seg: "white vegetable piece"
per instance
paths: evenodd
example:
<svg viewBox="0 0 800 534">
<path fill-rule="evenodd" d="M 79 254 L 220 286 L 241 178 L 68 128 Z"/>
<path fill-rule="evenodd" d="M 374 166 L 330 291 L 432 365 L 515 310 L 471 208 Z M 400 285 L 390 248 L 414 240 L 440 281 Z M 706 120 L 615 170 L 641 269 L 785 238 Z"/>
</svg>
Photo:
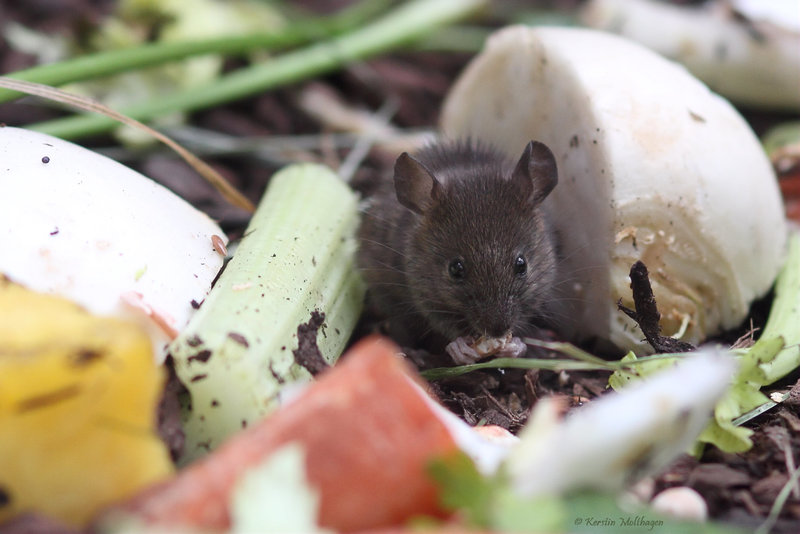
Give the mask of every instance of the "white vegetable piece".
<svg viewBox="0 0 800 534">
<path fill-rule="evenodd" d="M 236 482 L 231 493 L 230 507 L 232 525 L 230 531 L 235 534 L 262 533 L 304 534 L 308 533 L 321 534 L 333 532 L 324 529 L 318 525 L 320 502 L 319 490 L 313 487 L 307 476 L 306 469 L 306 452 L 299 442 L 290 442 L 269 455 L 257 465 L 248 469 Z"/>
<path fill-rule="evenodd" d="M 672 368 L 642 380 L 618 392 L 610 393 L 570 413 L 563 422 L 554 423 L 550 414 L 550 402 L 540 402 L 520 435 L 521 440 L 507 458 L 505 466 L 515 488 L 521 495 L 557 494 L 582 489 L 598 489 L 617 490 L 641 477 L 659 470 L 687 450 L 707 424 L 715 404 L 726 391 L 736 370 L 736 361 L 731 354 L 715 349 L 705 349 L 689 356 Z"/>
<path fill-rule="evenodd" d="M 684 340 L 695 343 L 726 328 L 736 327 L 745 317 L 752 301 L 767 291 L 781 266 L 787 231 L 780 194 L 772 168 L 752 130 L 728 102 L 713 93 L 681 67 L 630 41 L 598 31 L 584 29 L 507 27 L 491 37 L 485 49 L 466 69 L 448 96 L 441 121 L 446 136 L 470 136 L 491 142 L 512 155 L 534 139 L 549 145 L 558 161 L 559 183 L 547 201 L 561 240 L 562 309 L 560 315 L 564 334 L 579 340 L 592 337 L 609 340 L 621 349 L 647 350 L 634 323 L 616 309 L 617 300 L 632 308 L 629 268 L 638 259 L 647 265 L 661 315 L 662 334 L 673 335 L 685 327 Z"/>
<path fill-rule="evenodd" d="M 700 522 L 706 521 L 708 517 L 708 506 L 704 498 L 695 489 L 685 486 L 669 488 L 657 494 L 651 502 L 652 509 L 656 512 L 676 519 Z"/>
<path fill-rule="evenodd" d="M 699 6 L 680 6 L 652 0 L 590 0 L 582 11 L 582 21 L 590 27 L 613 32 L 636 41 L 670 58 L 680 62 L 716 91 L 737 102 L 753 106 L 800 111 L 800 0 L 716 0 Z"/>
<path fill-rule="evenodd" d="M 202 302 L 223 262 L 222 256 L 213 249 L 212 236 L 217 235 L 226 243 L 225 233 L 211 219 L 159 184 L 123 165 L 82 147 L 41 133 L 10 127 L 0 127 L 0 259 L 0 272 L 34 290 L 62 295 L 73 300 L 93 313 L 131 318 L 143 324 L 153 340 L 156 356 L 160 355 L 170 337 L 164 330 L 178 331 L 185 326 L 193 312 L 191 301 Z M 149 308 L 155 316 L 148 316 L 139 308 Z"/>
</svg>

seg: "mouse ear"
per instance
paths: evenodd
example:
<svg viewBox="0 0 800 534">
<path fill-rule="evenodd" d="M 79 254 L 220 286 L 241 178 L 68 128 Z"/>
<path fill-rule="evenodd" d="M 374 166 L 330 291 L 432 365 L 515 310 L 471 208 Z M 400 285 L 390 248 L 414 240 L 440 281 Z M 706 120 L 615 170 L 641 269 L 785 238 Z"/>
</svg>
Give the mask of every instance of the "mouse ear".
<svg viewBox="0 0 800 534">
<path fill-rule="evenodd" d="M 428 210 L 440 189 L 440 184 L 424 164 L 405 152 L 396 159 L 394 171 L 394 182 L 398 201 L 404 206 L 421 215 Z"/>
<path fill-rule="evenodd" d="M 529 141 L 524 151 L 512 174 L 512 181 L 516 183 L 527 193 L 533 204 L 537 204 L 544 200 L 557 184 L 557 166 L 553 153 L 545 144 L 535 141 Z"/>
</svg>

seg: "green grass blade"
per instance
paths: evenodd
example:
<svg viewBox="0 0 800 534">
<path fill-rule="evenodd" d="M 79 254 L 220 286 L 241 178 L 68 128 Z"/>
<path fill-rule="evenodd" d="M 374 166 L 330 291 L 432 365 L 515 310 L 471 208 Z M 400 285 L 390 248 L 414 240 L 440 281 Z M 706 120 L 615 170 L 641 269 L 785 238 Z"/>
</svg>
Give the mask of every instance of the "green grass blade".
<svg viewBox="0 0 800 534">
<path fill-rule="evenodd" d="M 330 17 L 301 21 L 271 32 L 220 37 L 194 41 L 151 43 L 131 48 L 96 53 L 50 64 L 38 66 L 8 74 L 12 78 L 54 86 L 87 80 L 157 65 L 190 57 L 212 54 L 235 55 L 242 54 L 255 50 L 272 50 L 295 46 L 353 29 L 385 7 L 386 1 L 363 0 L 359 4 Z M 0 103 L 18 98 L 24 94 L 0 88 Z"/>
<path fill-rule="evenodd" d="M 281 85 L 295 82 L 335 70 L 349 63 L 368 58 L 419 38 L 436 29 L 465 17 L 485 4 L 485 0 L 416 0 L 404 4 L 373 23 L 339 37 L 279 56 L 265 63 L 241 69 L 205 86 L 187 90 L 120 110 L 124 114 L 141 121 L 147 121 L 170 113 L 201 109 L 249 96 Z M 71 139 L 105 133 L 118 125 L 115 121 L 103 116 L 79 116 L 29 125 L 28 128 L 66 139 Z"/>
<path fill-rule="evenodd" d="M 560 359 L 507 358 L 498 358 L 484 362 L 458 366 L 437 368 L 421 371 L 421 375 L 427 380 L 438 380 L 460 376 L 476 370 L 513 368 L 524 369 L 539 369 L 555 371 L 568 370 L 580 371 L 609 370 L 609 366 L 586 362 Z"/>
</svg>

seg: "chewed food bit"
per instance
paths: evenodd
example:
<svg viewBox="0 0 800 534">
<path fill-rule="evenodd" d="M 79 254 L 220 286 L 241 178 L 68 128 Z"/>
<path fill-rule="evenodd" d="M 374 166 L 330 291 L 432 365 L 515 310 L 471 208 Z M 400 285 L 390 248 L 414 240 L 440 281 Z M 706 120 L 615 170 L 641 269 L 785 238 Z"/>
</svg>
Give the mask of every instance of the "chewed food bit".
<svg viewBox="0 0 800 534">
<path fill-rule="evenodd" d="M 528 348 L 521 339 L 512 335 L 510 331 L 504 337 L 491 337 L 483 336 L 477 339 L 467 336 L 461 336 L 446 346 L 446 350 L 455 363 L 462 365 L 470 364 L 491 356 L 500 357 L 509 357 L 514 358 L 523 355 Z"/>
</svg>

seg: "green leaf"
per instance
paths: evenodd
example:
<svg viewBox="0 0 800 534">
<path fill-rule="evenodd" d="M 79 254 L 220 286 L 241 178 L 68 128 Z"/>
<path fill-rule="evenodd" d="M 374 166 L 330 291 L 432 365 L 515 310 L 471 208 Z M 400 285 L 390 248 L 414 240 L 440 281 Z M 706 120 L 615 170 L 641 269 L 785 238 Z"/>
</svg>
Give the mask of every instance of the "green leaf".
<svg viewBox="0 0 800 534">
<path fill-rule="evenodd" d="M 678 361 L 678 356 L 666 358 L 659 354 L 657 358 L 647 357 L 639 359 L 632 351 L 619 360 L 622 363 L 637 364 L 625 369 L 620 369 L 614 372 L 609 378 L 609 386 L 618 391 L 633 382 L 637 381 L 641 378 L 656 373 L 673 365 Z"/>
<path fill-rule="evenodd" d="M 446 509 L 463 512 L 469 525 L 479 527 L 485 527 L 489 525 L 490 509 L 493 494 L 497 485 L 497 481 L 484 477 L 479 471 L 469 456 L 459 451 L 444 457 L 436 459 L 429 464 L 429 472 L 440 487 L 440 497 L 441 503 Z"/>
<path fill-rule="evenodd" d="M 242 68 L 227 74 L 208 84 L 171 93 L 158 99 L 142 101 L 119 110 L 123 114 L 144 122 L 172 113 L 203 109 L 325 74 L 348 65 L 401 47 L 471 14 L 485 6 L 485 0 L 415 0 L 402 3 L 378 19 L 347 32 L 274 57 L 264 63 Z M 79 115 L 28 125 L 30 129 L 45 132 L 60 138 L 71 139 L 104 133 L 118 126 L 117 122 L 109 117 L 93 115 Z"/>
<path fill-rule="evenodd" d="M 785 346 L 783 338 L 779 336 L 771 338 L 762 338 L 745 352 L 741 359 L 741 365 L 737 380 L 743 381 L 747 381 L 759 384 L 767 384 L 769 380 L 766 373 L 760 365 L 773 361 Z"/>
<path fill-rule="evenodd" d="M 732 357 L 737 356 L 740 362 L 739 371 L 732 381 L 732 386 L 715 408 L 714 420 L 698 439 L 698 443 L 710 443 L 727 452 L 744 452 L 752 446 L 750 438 L 752 431 L 732 424 L 734 420 L 758 407 L 771 402 L 760 390 L 764 386 L 771 384 L 800 366 L 800 233 L 794 232 L 789 237 L 789 251 L 786 262 L 776 281 L 775 296 L 767 323 L 759 340 L 749 349 L 732 351 Z M 646 358 L 638 359 L 631 352 L 619 362 L 638 363 L 635 369 L 618 370 L 609 378 L 609 385 L 617 390 L 631 382 L 658 371 L 668 364 L 669 358 L 661 355 L 662 359 L 646 362 Z"/>
<path fill-rule="evenodd" d="M 785 122 L 771 129 L 763 136 L 762 141 L 764 148 L 768 155 L 772 156 L 775 151 L 781 148 L 795 143 L 800 142 L 800 121 L 794 121 L 792 122 Z"/>
<path fill-rule="evenodd" d="M 493 532 L 524 533 L 545 532 L 549 534 L 567 533 L 614 534 L 621 532 L 636 534 L 651 534 L 655 532 L 667 532 L 674 534 L 743 534 L 747 531 L 711 523 L 687 522 L 664 518 L 645 508 L 621 509 L 616 496 L 608 493 L 592 491 L 581 491 L 562 496 L 552 494 L 530 497 L 521 495 L 510 486 L 508 476 L 484 476 L 476 468 L 472 460 L 460 452 L 432 462 L 430 472 L 439 484 L 442 501 L 446 507 L 465 519 L 467 526 Z"/>
<path fill-rule="evenodd" d="M 515 532 L 525 533 L 536 532 L 558 532 L 563 531 L 569 515 L 568 509 L 563 500 L 559 497 L 552 495 L 546 495 L 530 498 L 522 497 L 512 490 L 504 488 L 499 488 L 494 492 L 492 505 L 489 511 L 489 522 L 488 527 L 494 532 L 510 533 Z"/>
<path fill-rule="evenodd" d="M 625 509 L 621 508 L 616 497 L 610 494 L 593 492 L 582 492 L 568 496 L 563 503 L 570 514 L 561 532 L 596 534 L 649 534 L 658 533 L 681 534 L 744 534 L 749 531 L 718 524 L 682 521 L 666 518 L 657 514 L 650 509 L 626 506 Z"/>
</svg>

